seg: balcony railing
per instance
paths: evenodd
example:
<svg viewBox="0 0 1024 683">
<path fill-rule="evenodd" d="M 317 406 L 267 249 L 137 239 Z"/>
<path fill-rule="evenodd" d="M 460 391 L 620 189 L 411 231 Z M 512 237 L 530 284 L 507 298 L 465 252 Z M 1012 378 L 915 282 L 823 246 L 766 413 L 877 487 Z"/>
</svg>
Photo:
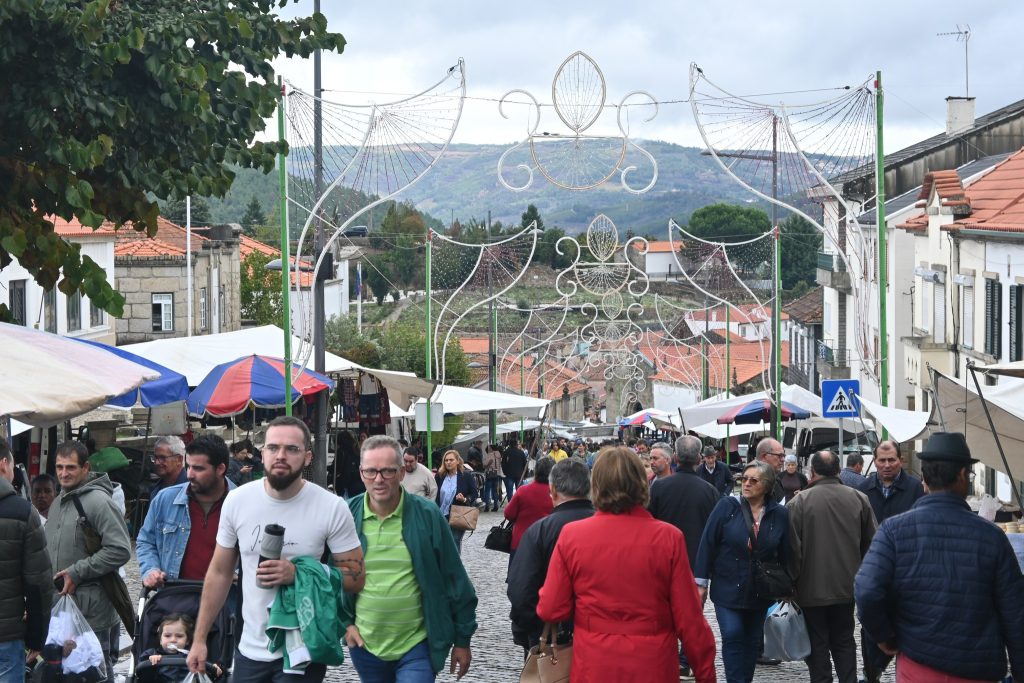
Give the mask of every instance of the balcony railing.
<svg viewBox="0 0 1024 683">
<path fill-rule="evenodd" d="M 835 367 L 847 367 L 849 358 L 847 349 L 837 347 L 834 342 L 826 340 L 818 341 L 818 358 Z"/>
<path fill-rule="evenodd" d="M 842 259 L 836 254 L 829 252 L 817 252 L 817 261 L 816 268 L 832 272 L 845 272 L 846 268 Z"/>
</svg>

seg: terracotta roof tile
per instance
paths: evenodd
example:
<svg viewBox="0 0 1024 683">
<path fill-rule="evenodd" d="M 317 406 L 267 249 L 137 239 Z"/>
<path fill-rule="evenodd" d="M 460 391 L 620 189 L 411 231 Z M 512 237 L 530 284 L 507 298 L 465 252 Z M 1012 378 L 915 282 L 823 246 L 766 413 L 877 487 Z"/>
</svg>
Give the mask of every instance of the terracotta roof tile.
<svg viewBox="0 0 1024 683">
<path fill-rule="evenodd" d="M 144 238 L 146 239 L 119 241 L 115 244 L 115 257 L 149 258 L 170 257 L 184 257 L 185 250 L 156 238 Z"/>
<path fill-rule="evenodd" d="M 77 237 L 87 237 L 102 233 L 108 236 L 115 232 L 112 223 L 105 221 L 97 230 L 83 225 L 76 219 L 68 221 L 56 216 L 47 216 L 46 220 L 52 222 L 54 227 L 54 233 L 64 238 Z"/>
<path fill-rule="evenodd" d="M 682 242 L 660 241 L 650 241 L 648 247 L 648 253 L 670 253 L 678 249 L 682 246 Z M 633 249 L 640 250 L 641 245 L 638 243 L 633 243 Z"/>
<path fill-rule="evenodd" d="M 819 286 L 813 289 L 803 296 L 791 302 L 784 307 L 784 311 L 788 311 L 789 316 L 793 319 L 804 324 L 821 324 L 823 320 L 823 288 Z"/>
<path fill-rule="evenodd" d="M 280 258 L 280 250 L 247 236 L 243 234 L 240 237 L 239 250 L 242 261 L 254 252 L 258 252 L 271 257 Z"/>
</svg>

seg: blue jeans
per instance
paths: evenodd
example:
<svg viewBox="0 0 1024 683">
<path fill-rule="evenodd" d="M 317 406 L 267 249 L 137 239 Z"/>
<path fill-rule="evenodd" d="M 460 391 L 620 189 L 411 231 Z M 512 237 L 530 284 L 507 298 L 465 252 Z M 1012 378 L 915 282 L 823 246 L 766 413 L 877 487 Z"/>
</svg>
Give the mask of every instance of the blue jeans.
<svg viewBox="0 0 1024 683">
<path fill-rule="evenodd" d="M 363 683 L 434 683 L 435 674 L 432 668 L 428 643 L 424 640 L 410 650 L 398 660 L 392 661 L 381 660 L 364 648 L 354 647 L 349 648 L 350 659 L 360 678 Z"/>
<path fill-rule="evenodd" d="M 763 643 L 763 632 L 766 609 L 733 609 L 714 605 L 722 640 L 721 650 L 727 683 L 750 683 L 753 679 L 757 657 Z"/>
<path fill-rule="evenodd" d="M 505 498 L 506 502 L 510 501 L 517 487 L 517 480 L 508 476 L 503 479 L 505 494 Z"/>
<path fill-rule="evenodd" d="M 482 496 L 485 505 L 489 505 L 493 504 L 496 508 L 500 503 L 500 497 L 498 493 L 498 478 L 494 478 L 492 479 L 486 479 Z"/>
<path fill-rule="evenodd" d="M 25 683 L 25 651 L 24 642 L 20 639 L 0 643 L 0 683 Z"/>
</svg>

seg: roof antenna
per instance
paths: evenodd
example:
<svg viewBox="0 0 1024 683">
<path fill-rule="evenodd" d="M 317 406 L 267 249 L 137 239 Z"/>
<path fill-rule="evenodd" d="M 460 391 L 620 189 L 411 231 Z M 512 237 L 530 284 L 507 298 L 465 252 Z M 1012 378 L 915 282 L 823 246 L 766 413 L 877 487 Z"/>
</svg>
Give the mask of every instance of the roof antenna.
<svg viewBox="0 0 1024 683">
<path fill-rule="evenodd" d="M 956 36 L 957 42 L 963 42 L 965 51 L 965 97 L 969 97 L 969 63 L 968 46 L 971 34 L 971 28 L 968 23 L 963 26 L 956 24 L 956 31 L 946 32 L 935 34 L 940 37 L 945 36 Z"/>
</svg>

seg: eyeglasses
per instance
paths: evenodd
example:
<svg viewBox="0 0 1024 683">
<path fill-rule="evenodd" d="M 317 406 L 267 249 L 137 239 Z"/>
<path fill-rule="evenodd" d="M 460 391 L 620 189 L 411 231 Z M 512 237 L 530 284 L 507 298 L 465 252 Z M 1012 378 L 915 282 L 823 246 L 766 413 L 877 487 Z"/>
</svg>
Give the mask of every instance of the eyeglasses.
<svg viewBox="0 0 1024 683">
<path fill-rule="evenodd" d="M 263 449 L 263 450 L 272 455 L 278 454 L 283 448 L 287 456 L 297 455 L 304 452 L 304 448 L 296 445 L 290 445 L 284 446 L 277 444 L 266 444 Z"/>
<path fill-rule="evenodd" d="M 171 459 L 176 458 L 183 457 L 177 454 L 167 455 L 154 455 L 156 454 L 150 456 L 151 461 L 156 462 L 165 462 Z"/>
<path fill-rule="evenodd" d="M 384 480 L 394 479 L 400 469 L 392 467 L 390 468 L 359 468 L 360 473 L 363 478 L 369 481 L 374 481 L 379 474 Z"/>
<path fill-rule="evenodd" d="M 772 455 L 778 457 L 783 457 L 787 454 L 783 451 L 784 452 L 776 452 L 770 451 L 765 453 L 765 455 Z"/>
<path fill-rule="evenodd" d="M 740 477 L 740 482 L 745 483 L 756 484 L 760 482 L 761 480 L 755 477 L 751 477 L 747 476 L 748 477 Z"/>
</svg>

